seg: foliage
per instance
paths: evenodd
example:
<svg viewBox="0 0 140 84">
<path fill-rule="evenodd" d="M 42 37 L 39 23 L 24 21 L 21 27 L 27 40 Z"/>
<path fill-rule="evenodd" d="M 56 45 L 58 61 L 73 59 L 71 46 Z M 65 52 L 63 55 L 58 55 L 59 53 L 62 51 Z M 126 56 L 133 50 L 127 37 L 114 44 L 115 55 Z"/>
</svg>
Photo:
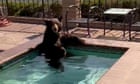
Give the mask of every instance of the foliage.
<svg viewBox="0 0 140 84">
<path fill-rule="evenodd" d="M 40 5 L 36 3 L 32 4 L 34 3 L 25 3 L 27 4 L 23 3 L 18 3 L 10 2 L 9 1 L 8 5 L 7 9 L 8 7 L 8 12 L 9 16 L 24 16 L 31 17 L 36 16 L 34 17 L 39 17 L 40 12 L 42 15 L 44 11 L 45 8 L 45 12 L 47 9 L 47 4 L 44 4 L 44 8 L 43 6 L 43 5 L 40 4 Z M 44 13 L 49 13 L 50 11 L 53 15 L 53 16 L 57 17 L 58 16 L 62 16 L 62 5 L 57 3 L 52 3 L 49 8 L 51 9 L 47 10 L 49 11 Z"/>
<path fill-rule="evenodd" d="M 30 17 L 35 16 L 33 15 L 39 12 L 42 12 L 43 11 L 43 7 L 41 5 L 33 4 L 27 4 L 21 5 L 23 4 L 17 5 L 19 4 L 15 4 L 11 6 L 8 5 L 9 9 L 8 12 L 9 10 L 9 15 L 14 16 L 26 16 Z"/>
<path fill-rule="evenodd" d="M 123 1 L 122 3 L 122 7 L 125 8 L 134 8 L 135 6 L 135 1 Z"/>
<path fill-rule="evenodd" d="M 81 4 L 81 16 L 83 17 L 87 17 L 88 15 L 88 11 L 90 6 L 87 4 Z"/>
<path fill-rule="evenodd" d="M 92 5 L 85 4 L 81 4 L 81 16 L 85 18 L 89 17 L 94 18 L 98 19 L 97 18 L 99 19 L 97 20 L 101 19 L 103 11 L 102 9 L 95 5 L 90 4 Z M 96 6 L 96 8 L 89 10 L 91 9 L 89 8 L 92 6 Z M 90 10 L 90 12 L 88 11 Z"/>
<path fill-rule="evenodd" d="M 58 3 L 52 3 L 50 6 L 50 11 L 53 15 L 54 17 L 58 17 L 62 16 L 62 5 Z"/>
<path fill-rule="evenodd" d="M 8 4 L 8 8 L 7 6 L 8 11 L 8 15 L 13 16 L 11 15 L 15 15 L 15 14 L 18 10 L 22 8 L 22 5 L 16 4 L 17 5 L 9 3 Z"/>
<path fill-rule="evenodd" d="M 33 8 L 32 4 L 30 4 L 24 7 L 15 14 L 15 15 L 22 16 L 30 16 L 31 17 L 35 15 L 36 13 L 41 12 L 42 12 L 43 7 L 41 6 L 37 6 L 36 4 Z"/>
<path fill-rule="evenodd" d="M 39 13 L 43 14 L 44 10 L 47 16 L 48 14 L 52 15 L 53 17 L 57 17 L 62 16 L 62 5 L 56 2 L 55 2 L 50 5 L 49 6 L 50 6 L 48 10 L 48 5 L 45 2 L 45 7 L 43 7 L 41 3 L 40 6 L 38 3 L 34 3 L 34 4 L 30 2 L 31 3 L 20 3 L 10 2 L 9 0 L 8 4 L 8 6 L 5 2 L 4 5 L 7 5 L 8 11 L 9 16 L 27 16 L 34 17 L 32 16 L 39 17 L 38 13 L 39 15 Z M 101 0 L 101 3 L 102 7 L 104 10 L 111 7 L 118 7 L 129 8 L 133 8 L 137 6 L 135 5 L 139 6 L 140 9 L 140 1 L 138 0 L 112 0 L 112 3 L 111 0 L 107 0 L 107 2 L 105 5 L 105 0 Z M 96 5 L 97 7 L 98 3 L 98 0 L 91 0 L 90 5 L 88 0 L 84 0 L 84 1 L 82 0 L 82 2 L 80 6 L 81 6 L 81 13 L 82 17 L 87 17 L 89 7 L 93 5 L 95 6 Z M 0 2 L 0 6 L 1 5 L 4 3 Z M 139 13 L 140 15 L 140 12 Z"/>
</svg>

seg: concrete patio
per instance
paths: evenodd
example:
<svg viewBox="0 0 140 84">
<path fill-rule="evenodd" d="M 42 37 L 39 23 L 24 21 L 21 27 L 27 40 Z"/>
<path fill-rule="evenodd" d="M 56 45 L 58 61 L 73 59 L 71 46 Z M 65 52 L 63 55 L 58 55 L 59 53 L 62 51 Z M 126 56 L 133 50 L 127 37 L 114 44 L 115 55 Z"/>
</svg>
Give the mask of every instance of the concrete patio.
<svg viewBox="0 0 140 84">
<path fill-rule="evenodd" d="M 128 49 L 114 65 L 102 76 L 100 80 L 98 80 L 96 84 L 140 84 L 140 79 L 139 81 L 140 73 L 140 47 L 140 32 L 132 31 L 132 39 L 133 40 L 129 41 L 129 36 L 128 31 L 126 31 L 126 35 L 127 36 L 123 37 L 123 31 L 119 30 L 109 30 L 108 25 L 107 27 L 106 34 L 104 37 L 103 28 L 97 28 L 98 26 L 103 26 L 103 23 L 102 25 L 98 22 L 93 22 L 91 26 L 95 27 L 96 28 L 91 28 L 90 31 L 91 36 L 90 38 L 88 37 L 87 28 L 78 27 L 74 28 L 69 31 L 73 35 L 75 35 L 85 40 L 86 43 L 89 44 L 97 46 L 110 47 L 114 48 L 115 47 L 120 49 L 121 48 L 126 48 Z M 15 17 L 8 16 L 7 18 L 12 21 L 9 26 L 5 27 L 0 27 L 0 69 L 2 69 L 4 65 L 2 65 L 8 62 L 6 61 L 9 61 L 18 57 L 27 52 L 33 48 L 35 48 L 38 44 L 42 42 L 43 32 L 44 34 L 45 27 L 44 25 L 40 25 L 42 24 L 41 20 L 43 19 L 44 21 L 44 18 L 39 18 L 36 20 L 32 18 L 26 17 L 21 17 L 13 16 Z M 63 17 L 65 17 L 65 14 L 69 5 L 73 5 L 80 6 L 80 1 L 82 0 L 62 0 L 63 13 Z M 75 19 L 81 17 L 78 10 L 75 8 L 69 10 L 69 14 L 68 19 Z M 137 29 L 135 30 L 140 30 L 140 28 L 135 26 L 138 26 L 136 25 L 133 26 Z M 97 23 L 96 27 L 93 23 Z M 118 28 L 122 28 L 119 25 Z M 30 23 L 35 23 L 33 24 L 28 24 Z M 17 23 L 20 22 L 22 23 Z"/>
<path fill-rule="evenodd" d="M 0 50 L 1 52 L 17 46 L 17 45 L 22 44 L 31 40 L 35 37 L 42 34 L 45 28 L 43 25 L 32 24 L 18 23 L 13 23 L 13 22 L 8 25 L 9 26 L 4 27 L 0 27 Z"/>
<path fill-rule="evenodd" d="M 45 28 L 45 26 L 41 24 L 35 24 L 21 23 L 11 22 L 8 26 L 4 27 L 0 27 L 0 52 L 2 52 L 9 49 L 13 48 L 21 44 L 23 44 L 39 36 L 43 35 Z M 132 33 L 132 37 L 133 37 L 131 41 L 129 41 L 128 36 L 128 31 L 126 31 L 126 35 L 127 36 L 123 37 L 123 31 L 119 30 L 106 30 L 106 34 L 104 37 L 103 33 L 103 29 L 94 28 L 90 28 L 90 33 L 91 37 L 89 38 L 87 30 L 87 28 L 81 27 L 77 27 L 69 30 L 70 34 L 77 36 L 81 38 L 87 38 L 92 39 L 96 40 L 94 39 L 98 39 L 101 40 L 99 39 L 119 41 L 126 43 L 129 42 L 138 42 L 139 44 L 140 40 L 140 32 L 133 31 Z"/>
<path fill-rule="evenodd" d="M 90 28 L 90 33 L 91 37 L 89 38 L 98 39 L 104 39 L 109 40 L 124 41 L 135 42 L 140 42 L 140 32 L 138 31 L 133 31 L 131 32 L 132 38 L 132 40 L 130 41 L 129 39 L 129 35 L 127 30 L 126 33 L 125 37 L 123 37 L 123 31 L 121 30 L 112 30 L 108 29 L 107 28 L 106 33 L 105 37 L 103 32 L 105 31 L 103 29 L 95 28 Z M 87 28 L 77 27 L 70 30 L 70 32 L 71 34 L 79 37 L 88 37 L 88 33 Z"/>
<path fill-rule="evenodd" d="M 43 34 L 44 30 L 45 30 L 45 26 L 43 25 L 34 24 L 20 23 L 10 23 L 10 25 L 5 27 L 0 27 L 0 50 L 1 52 L 14 47 L 20 44 L 22 44 L 33 39 L 33 38 L 38 36 L 42 34 Z M 90 31 L 91 36 L 90 38 L 98 39 L 115 40 L 122 41 L 126 41 L 127 43 L 128 39 L 128 34 L 126 30 L 126 35 L 125 39 L 123 36 L 123 32 L 119 30 L 111 30 L 113 31 L 108 30 L 105 32 L 107 32 L 105 37 L 103 34 L 103 29 L 91 28 Z M 76 28 L 70 30 L 70 31 L 72 35 L 75 35 L 79 37 L 88 37 L 87 33 L 87 29 L 86 28 L 78 27 Z M 140 32 L 132 32 L 133 39 L 131 40 L 134 42 L 139 42 L 140 40 Z"/>
<path fill-rule="evenodd" d="M 115 47 L 124 48 L 128 48 L 128 50 L 111 68 L 108 72 L 104 74 L 104 76 L 96 83 L 99 84 L 138 84 L 140 83 L 139 76 L 140 78 L 139 69 L 140 71 L 139 59 L 140 53 L 139 55 L 140 49 L 140 45 L 139 40 L 140 42 L 140 37 L 139 32 L 132 32 L 132 36 L 134 36 L 135 37 L 131 40 L 133 41 L 128 41 L 128 33 L 126 33 L 126 37 L 124 38 L 122 35 L 122 31 L 115 30 L 109 31 L 111 30 L 107 30 L 107 33 L 105 37 L 103 34 L 103 29 L 99 29 L 91 28 L 90 32 L 91 36 L 90 39 L 87 35 L 87 29 L 85 28 L 78 28 L 78 27 L 71 30 L 70 29 L 71 34 L 75 35 L 84 39 L 87 44 L 97 45 L 98 46 Z M 0 56 L 0 65 L 30 50 L 30 48 L 34 48 L 37 44 L 41 43 L 42 39 L 42 35 L 44 31 L 45 27 L 44 25 L 33 24 L 17 23 L 10 23 L 10 25 L 6 27 L 0 27 L 0 51 L 1 49 Z"/>
</svg>

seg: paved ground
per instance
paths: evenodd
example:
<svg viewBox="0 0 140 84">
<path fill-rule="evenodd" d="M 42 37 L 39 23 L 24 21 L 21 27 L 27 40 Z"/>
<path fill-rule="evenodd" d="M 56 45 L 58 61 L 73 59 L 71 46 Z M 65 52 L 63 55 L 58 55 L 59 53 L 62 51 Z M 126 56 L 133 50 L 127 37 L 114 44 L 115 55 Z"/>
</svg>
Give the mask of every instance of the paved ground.
<svg viewBox="0 0 140 84">
<path fill-rule="evenodd" d="M 38 35 L 42 34 L 44 32 L 45 26 L 41 25 L 33 24 L 17 23 L 10 23 L 10 25 L 6 27 L 0 27 L 0 52 L 1 52 L 8 49 L 12 48 L 18 45 L 28 41 L 37 36 Z M 114 40 L 124 41 L 128 41 L 128 33 L 126 30 L 126 35 L 125 39 L 123 36 L 123 32 L 121 31 L 115 30 L 109 31 L 111 30 L 106 30 L 106 36 L 103 35 L 103 30 L 101 29 L 96 29 L 91 28 L 90 32 L 91 36 L 91 38 L 101 39 Z M 72 31 L 71 31 L 73 35 L 75 35 L 79 37 L 88 37 L 87 33 L 87 29 L 85 28 L 77 28 L 79 27 L 72 29 Z M 132 32 L 132 36 L 134 37 L 132 41 L 134 41 L 139 42 L 140 40 L 140 33 L 138 32 Z"/>
<path fill-rule="evenodd" d="M 140 82 L 139 78 L 140 76 L 140 53 L 140 42 L 139 44 L 140 38 L 140 33 L 138 32 L 132 32 L 132 36 L 135 37 L 131 40 L 133 41 L 128 41 L 128 32 L 126 32 L 126 36 L 124 39 L 123 36 L 122 31 L 117 31 L 115 30 L 111 31 L 107 30 L 107 33 L 105 37 L 103 34 L 103 30 L 93 28 L 95 29 L 91 29 L 91 38 L 83 38 L 86 42 L 90 44 L 90 43 L 94 45 L 98 45 L 112 47 L 124 47 L 129 49 L 111 68 L 97 83 L 98 84 L 139 84 Z M 37 39 L 32 39 L 39 35 L 43 33 L 45 28 L 44 27 L 43 25 L 30 24 L 16 23 L 10 23 L 12 24 L 6 27 L 0 27 L 0 53 L 1 51 L 0 60 L 0 64 L 1 64 L 20 54 L 19 52 L 26 52 L 26 50 L 28 47 L 28 46 L 33 44 L 36 45 L 37 43 L 41 42 L 42 37 L 41 37 Z M 80 28 L 76 28 L 71 31 L 73 35 L 77 35 L 79 37 L 88 37 L 87 33 L 86 28 L 82 29 Z M 17 45 L 19 45 L 29 41 L 31 42 L 30 43 L 22 45 L 23 48 L 20 48 L 22 47 Z M 3 53 L 2 51 L 6 50 Z M 19 46 L 16 48 L 14 47 Z M 34 41 L 30 41 L 31 40 L 32 40 Z M 37 42 L 38 40 L 39 42 Z M 13 49 L 14 48 L 16 49 Z M 9 52 L 6 52 L 7 51 Z"/>
<path fill-rule="evenodd" d="M 98 80 L 96 84 L 140 84 L 140 79 L 139 81 L 140 73 L 140 55 L 140 32 L 132 32 L 132 37 L 133 37 L 132 41 L 128 41 L 128 31 L 126 31 L 126 35 L 125 39 L 123 36 L 123 32 L 122 31 L 118 31 L 114 30 L 113 31 L 107 30 L 106 36 L 103 35 L 103 30 L 99 29 L 91 29 L 91 35 L 92 37 L 88 39 L 86 38 L 85 41 L 90 44 L 91 43 L 95 45 L 98 45 L 112 47 L 121 47 L 128 48 L 128 50 L 111 68 L 107 73 L 105 73 L 103 77 L 99 80 Z M 88 37 L 86 36 L 88 35 L 83 32 L 87 32 L 86 30 L 82 29 L 74 29 L 72 33 L 75 35 L 83 37 Z"/>
<path fill-rule="evenodd" d="M 40 35 L 42 32 L 43 34 L 43 32 L 45 28 L 43 25 L 30 24 L 18 23 L 10 23 L 10 25 L 6 27 L 0 27 L 0 50 L 1 52 L 8 49 L 12 48 L 18 45 L 26 42 L 30 40 L 38 35 Z"/>
<path fill-rule="evenodd" d="M 104 34 L 103 29 L 101 29 L 91 28 L 90 30 L 91 38 L 98 39 L 114 40 L 123 41 L 129 41 L 129 35 L 127 30 L 126 33 L 125 37 L 123 37 L 123 31 L 119 30 L 106 30 L 106 34 L 104 37 L 103 32 Z M 88 37 L 87 30 L 86 28 L 80 28 L 76 27 L 78 28 L 73 29 L 69 32 L 71 32 L 71 34 L 82 37 Z M 140 32 L 133 31 L 131 32 L 132 36 L 132 40 L 130 41 L 135 42 L 140 42 Z"/>
</svg>

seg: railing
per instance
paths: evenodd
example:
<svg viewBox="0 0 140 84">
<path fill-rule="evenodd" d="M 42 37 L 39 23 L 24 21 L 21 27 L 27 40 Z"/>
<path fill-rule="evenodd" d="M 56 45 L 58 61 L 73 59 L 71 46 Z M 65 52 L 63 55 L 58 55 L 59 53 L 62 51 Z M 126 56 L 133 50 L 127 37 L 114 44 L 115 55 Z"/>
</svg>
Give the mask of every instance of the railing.
<svg viewBox="0 0 140 84">
<path fill-rule="evenodd" d="M 123 8 L 121 7 L 125 8 L 129 8 L 140 7 L 140 0 L 80 0 L 81 4 L 95 5 L 97 5 L 106 9 L 107 8 L 116 7 L 120 7 Z"/>
<path fill-rule="evenodd" d="M 1 15 L 14 16 L 20 16 L 35 17 L 40 17 L 38 18 L 42 17 L 44 18 L 45 17 L 54 17 L 58 15 L 61 15 L 62 10 L 62 6 L 60 1 L 58 0 L 0 0 L 0 3 L 1 9 L 4 14 L 1 13 Z M 57 8 L 58 10 L 55 9 Z"/>
<path fill-rule="evenodd" d="M 103 11 L 99 10 L 97 10 L 97 12 L 102 12 L 105 10 L 109 8 L 139 8 L 138 13 L 138 18 L 140 21 L 140 0 L 80 0 L 81 12 L 82 17 L 87 17 L 87 15 L 86 15 L 88 11 L 89 7 L 93 6 L 97 6 L 101 9 L 103 10 Z M 99 15 L 101 13 L 97 14 Z"/>
<path fill-rule="evenodd" d="M 0 0 L 1 11 L 0 12 L 2 11 L 1 15 L 10 16 L 18 16 L 35 17 L 41 18 L 50 17 L 55 17 L 62 16 L 62 6 L 61 1 L 63 0 Z M 95 5 L 103 9 L 104 10 L 112 7 L 115 8 L 113 7 L 128 8 L 140 8 L 140 0 L 80 0 L 81 8 L 81 13 L 83 17 L 86 17 L 85 13 L 87 13 L 89 6 L 91 6 Z M 140 11 L 139 9 L 139 13 L 140 15 Z"/>
</svg>

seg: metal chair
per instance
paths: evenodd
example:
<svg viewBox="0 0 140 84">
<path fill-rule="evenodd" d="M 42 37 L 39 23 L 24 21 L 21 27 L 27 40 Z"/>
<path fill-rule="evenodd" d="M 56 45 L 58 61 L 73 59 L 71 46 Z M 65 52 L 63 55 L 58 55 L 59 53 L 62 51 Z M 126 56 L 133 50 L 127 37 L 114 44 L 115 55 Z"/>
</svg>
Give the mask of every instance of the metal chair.
<svg viewBox="0 0 140 84">
<path fill-rule="evenodd" d="M 131 26 L 133 22 L 132 22 L 135 15 L 135 11 L 134 13 L 135 9 L 134 7 L 134 9 L 130 8 L 111 8 L 107 10 L 104 12 L 104 36 L 106 32 L 105 33 L 106 27 L 106 22 L 105 18 L 106 20 L 105 16 L 108 15 L 110 16 L 108 17 L 112 19 L 109 20 L 110 24 L 110 28 L 112 31 L 113 27 L 112 28 L 113 23 L 121 24 L 119 25 L 122 26 L 123 26 L 123 37 L 125 37 L 126 27 L 127 25 L 128 29 L 127 27 L 129 35 L 129 40 L 131 40 Z"/>
<path fill-rule="evenodd" d="M 138 13 L 138 10 L 140 10 L 139 8 L 134 8 L 132 12 L 132 18 L 131 25 L 132 23 L 131 28 L 134 28 L 139 29 L 140 27 L 140 20 L 139 22 L 138 17 L 140 17 Z M 131 37 L 131 33 L 132 29 L 130 31 L 130 37 Z M 131 40 L 132 38 L 129 39 Z M 137 30 L 136 31 L 137 33 Z"/>
<path fill-rule="evenodd" d="M 70 5 L 70 7 L 69 5 L 65 15 L 65 21 L 66 19 L 65 23 L 66 21 L 65 25 L 66 23 L 66 29 L 67 33 L 69 33 L 68 30 L 68 23 L 78 23 L 78 24 L 82 23 L 86 24 L 88 34 L 89 38 L 91 36 L 90 33 L 90 23 L 96 20 L 97 20 L 97 16 L 96 18 L 90 18 L 90 15 L 92 15 L 92 10 L 96 8 L 98 8 L 98 6 L 91 6 L 88 10 L 87 14 L 87 18 L 80 18 L 68 20 L 68 13 L 70 8 L 74 8 L 73 7 L 78 9 L 81 10 L 81 8 L 79 8 L 79 7 L 74 5 Z"/>
</svg>

